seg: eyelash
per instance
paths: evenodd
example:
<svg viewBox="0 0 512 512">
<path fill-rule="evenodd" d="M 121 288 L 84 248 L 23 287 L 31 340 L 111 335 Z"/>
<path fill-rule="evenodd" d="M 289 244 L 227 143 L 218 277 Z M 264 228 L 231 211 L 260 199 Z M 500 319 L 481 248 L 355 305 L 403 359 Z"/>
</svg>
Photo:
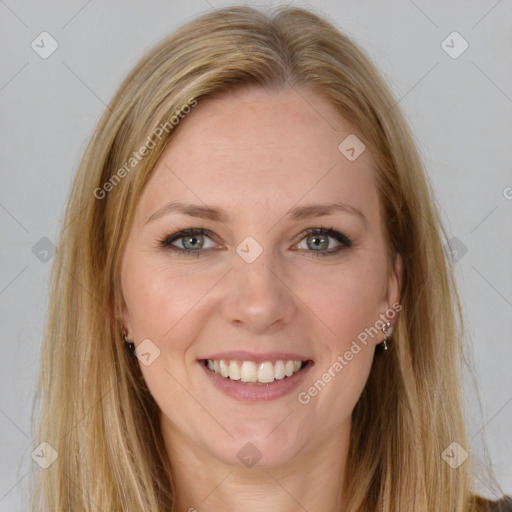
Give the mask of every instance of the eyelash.
<svg viewBox="0 0 512 512">
<path fill-rule="evenodd" d="M 352 240 L 347 236 L 334 230 L 333 228 L 321 228 L 309 228 L 302 233 L 302 237 L 297 243 L 301 242 L 304 238 L 311 234 L 317 234 L 332 237 L 342 244 L 337 248 L 324 251 L 308 251 L 312 257 L 319 257 L 332 256 L 337 254 L 344 249 L 353 246 Z M 200 253 L 205 251 L 200 249 L 192 250 L 182 249 L 173 245 L 171 243 L 188 235 L 201 235 L 211 237 L 209 231 L 202 228 L 192 228 L 179 231 L 171 235 L 167 235 L 159 241 L 159 246 L 171 250 L 177 254 L 182 254 L 188 256 L 199 257 Z"/>
</svg>

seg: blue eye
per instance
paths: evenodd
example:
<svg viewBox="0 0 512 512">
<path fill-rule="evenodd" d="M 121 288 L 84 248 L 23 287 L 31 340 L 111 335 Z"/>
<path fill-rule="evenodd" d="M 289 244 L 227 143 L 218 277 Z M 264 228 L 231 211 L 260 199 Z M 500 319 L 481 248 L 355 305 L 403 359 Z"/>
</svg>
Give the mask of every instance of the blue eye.
<svg viewBox="0 0 512 512">
<path fill-rule="evenodd" d="M 303 233 L 303 237 L 299 242 L 306 241 L 306 247 L 301 247 L 312 256 L 328 256 L 336 254 L 345 248 L 351 247 L 353 243 L 347 236 L 332 229 L 320 228 L 310 228 Z M 200 228 L 192 228 L 179 231 L 160 240 L 160 246 L 164 248 L 169 249 L 178 254 L 182 254 L 188 256 L 199 256 L 203 249 L 209 249 L 216 246 L 209 235 L 207 230 Z M 340 244 L 336 247 L 329 247 L 331 243 L 330 238 L 335 240 Z M 210 245 L 208 245 L 208 240 L 210 240 Z"/>
<path fill-rule="evenodd" d="M 311 249 L 310 251 L 312 256 L 327 256 L 339 253 L 340 251 L 353 245 L 352 240 L 345 235 L 332 229 L 320 228 L 311 228 L 306 231 L 307 235 L 301 241 L 305 241 L 306 245 L 306 250 Z M 338 246 L 329 248 L 330 243 L 330 239 L 335 239 L 339 244 Z"/>
<path fill-rule="evenodd" d="M 199 228 L 193 228 L 180 231 L 161 240 L 160 245 L 182 254 L 185 254 L 189 256 L 199 256 L 200 249 L 206 248 L 210 248 L 213 246 L 205 246 L 205 238 L 211 238 L 206 235 L 206 230 Z M 181 245 L 181 247 L 174 244 L 177 240 Z"/>
</svg>

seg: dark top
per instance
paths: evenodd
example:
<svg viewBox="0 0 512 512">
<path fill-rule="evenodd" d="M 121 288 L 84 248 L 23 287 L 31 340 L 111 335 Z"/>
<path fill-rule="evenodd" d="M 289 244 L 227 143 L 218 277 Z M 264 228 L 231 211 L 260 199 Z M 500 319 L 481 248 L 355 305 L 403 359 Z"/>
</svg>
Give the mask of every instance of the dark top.
<svg viewBox="0 0 512 512">
<path fill-rule="evenodd" d="M 505 497 L 495 502 L 489 502 L 489 512 L 512 512 L 512 498 L 510 497 Z"/>
</svg>

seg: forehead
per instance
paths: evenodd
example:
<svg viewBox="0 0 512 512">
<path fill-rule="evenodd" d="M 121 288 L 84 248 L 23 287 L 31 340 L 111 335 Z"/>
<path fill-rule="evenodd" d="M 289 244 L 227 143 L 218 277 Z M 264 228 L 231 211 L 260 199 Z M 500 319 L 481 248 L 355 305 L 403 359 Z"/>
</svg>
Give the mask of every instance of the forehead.
<svg viewBox="0 0 512 512">
<path fill-rule="evenodd" d="M 338 148 L 348 136 L 354 136 L 354 130 L 348 121 L 341 117 L 327 100 L 317 93 L 289 88 L 274 91 L 252 88 L 201 101 L 181 122 L 178 129 L 157 162 L 139 203 L 139 211 L 146 218 L 157 208 L 170 201 L 178 199 L 219 206 L 236 216 L 258 213 L 251 208 L 255 206 L 262 215 L 281 215 L 296 204 L 342 201 L 364 211 L 370 217 L 377 215 L 377 196 L 373 178 L 373 159 L 366 149 L 352 162 Z"/>
</svg>

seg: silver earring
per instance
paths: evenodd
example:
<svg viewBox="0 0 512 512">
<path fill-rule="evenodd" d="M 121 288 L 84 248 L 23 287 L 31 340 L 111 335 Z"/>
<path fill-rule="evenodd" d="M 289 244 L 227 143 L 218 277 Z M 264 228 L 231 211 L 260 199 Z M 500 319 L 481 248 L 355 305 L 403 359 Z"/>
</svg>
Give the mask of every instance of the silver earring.
<svg viewBox="0 0 512 512">
<path fill-rule="evenodd" d="M 122 331 L 122 335 L 123 341 L 125 345 L 130 351 L 131 355 L 135 355 L 135 345 L 133 342 L 129 342 L 127 338 L 127 332 L 123 329 Z"/>
<path fill-rule="evenodd" d="M 388 320 L 382 327 L 382 330 L 384 334 L 384 338 L 382 343 L 384 350 L 388 350 L 387 342 L 390 338 L 390 336 L 388 332 L 388 330 L 391 326 L 391 324 Z"/>
</svg>

